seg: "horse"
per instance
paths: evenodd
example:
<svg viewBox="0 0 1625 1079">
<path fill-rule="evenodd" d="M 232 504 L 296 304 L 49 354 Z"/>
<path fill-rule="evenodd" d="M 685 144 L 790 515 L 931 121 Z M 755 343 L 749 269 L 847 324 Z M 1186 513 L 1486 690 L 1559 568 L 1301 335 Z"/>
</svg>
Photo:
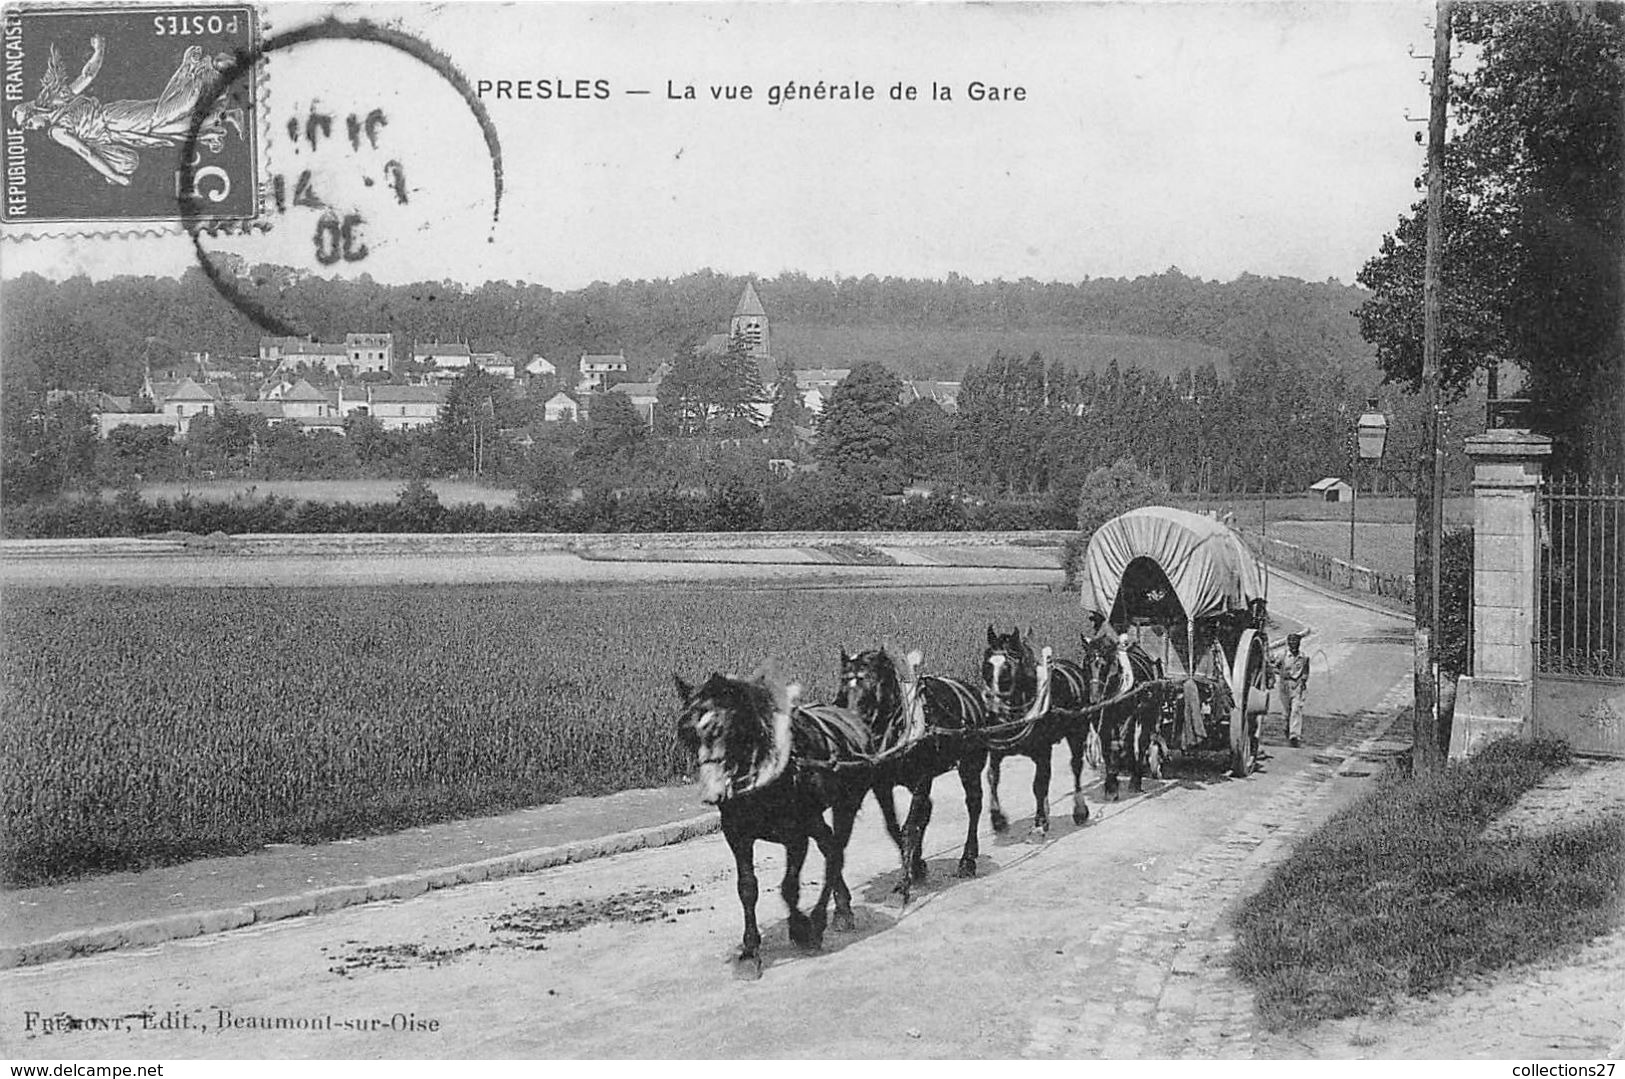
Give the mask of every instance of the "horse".
<svg viewBox="0 0 1625 1079">
<path fill-rule="evenodd" d="M 872 783 L 872 739 L 860 716 L 838 707 L 799 704 L 800 686 L 786 686 L 761 670 L 745 680 L 714 673 L 696 689 L 673 673 L 682 706 L 677 731 L 680 744 L 697 755 L 701 800 L 720 809 L 722 830 L 736 861 L 738 894 L 744 916 L 744 935 L 735 963 L 736 977 L 753 979 L 761 976 L 760 935 L 755 912 L 758 891 L 753 848 L 758 839 L 784 845 L 787 867 L 780 892 L 789 910 L 789 936 L 801 948 L 814 951 L 822 946 L 829 900 L 834 895 L 834 929 L 854 929 L 849 890 L 843 878 L 844 854 L 860 807 Z M 811 839 L 825 859 L 825 882 L 810 917 L 799 910 L 800 873 Z M 824 820 L 824 810 L 831 810 L 832 823 Z"/>
<path fill-rule="evenodd" d="M 1140 694 L 1101 710 L 1098 718 L 1105 796 L 1115 801 L 1119 796 L 1118 768 L 1119 744 L 1130 761 L 1130 790 L 1134 793 L 1142 792 L 1147 760 L 1161 714 L 1159 700 L 1149 692 Z M 1137 686 L 1143 686 L 1158 676 L 1155 661 L 1137 645 L 1126 643 L 1111 633 L 1093 637 L 1083 636 L 1084 666 L 1088 682 L 1087 696 L 1091 705 L 1100 705 Z M 1128 674 L 1124 669 L 1124 657 L 1128 665 Z"/>
<path fill-rule="evenodd" d="M 1001 762 L 1007 756 L 1021 753 L 1035 762 L 1033 786 L 1035 813 L 1030 836 L 1040 839 L 1047 835 L 1049 824 L 1047 797 L 1052 771 L 1052 745 L 1063 736 L 1071 751 L 1071 768 L 1074 781 L 1072 821 L 1079 826 L 1087 822 L 1090 813 L 1082 795 L 1081 773 L 1088 746 L 1089 724 L 1076 715 L 1088 705 L 1087 679 L 1081 666 L 1066 660 L 1050 660 L 1050 708 L 1026 732 L 1008 744 L 990 748 L 988 767 L 990 818 L 995 831 L 1004 832 L 1009 826 L 998 797 Z M 1037 693 L 1037 659 L 1030 643 L 1031 630 L 1024 641 L 1018 628 L 1001 635 L 989 624 L 982 666 L 984 697 L 994 724 L 1021 718 L 1031 706 Z"/>
<path fill-rule="evenodd" d="M 883 759 L 877 763 L 872 789 L 888 831 L 899 850 L 902 862 L 901 880 L 896 889 L 907 904 L 912 883 L 926 878 L 927 866 L 922 855 L 923 837 L 932 813 L 931 788 L 937 776 L 957 767 L 965 795 L 969 820 L 965 843 L 956 873 L 960 878 L 976 876 L 979 849 L 977 837 L 982 807 L 981 771 L 987 757 L 986 746 L 961 736 L 985 725 L 987 714 L 979 695 L 957 679 L 922 675 L 914 682 L 920 708 L 912 710 L 893 658 L 883 649 L 841 655 L 841 687 L 834 702 L 853 709 L 865 719 Z M 899 828 L 893 794 L 896 786 L 905 786 L 912 796 L 905 824 Z M 918 652 L 910 655 L 911 665 L 918 663 Z"/>
</svg>

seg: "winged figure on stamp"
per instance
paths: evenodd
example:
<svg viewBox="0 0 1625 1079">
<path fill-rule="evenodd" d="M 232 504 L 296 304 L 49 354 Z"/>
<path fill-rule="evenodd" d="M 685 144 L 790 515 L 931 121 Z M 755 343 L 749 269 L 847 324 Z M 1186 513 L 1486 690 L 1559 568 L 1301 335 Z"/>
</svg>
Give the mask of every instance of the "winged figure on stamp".
<svg viewBox="0 0 1625 1079">
<path fill-rule="evenodd" d="M 105 49 L 103 36 L 91 37 L 92 54 L 76 79 L 70 80 L 56 44 L 52 43 L 40 91 L 33 102 L 14 106 L 13 121 L 27 129 L 46 130 L 50 138 L 79 156 L 112 184 L 128 185 L 140 162 L 139 150 L 180 146 L 185 141 L 196 108 L 232 59 L 228 56 L 207 57 L 199 45 L 186 48 L 175 71 L 159 96 L 149 100 L 119 100 L 104 103 L 85 92 L 101 70 Z M 215 101 L 200 124 L 197 143 L 218 154 L 225 144 L 228 124 L 243 139 L 244 110 Z"/>
</svg>

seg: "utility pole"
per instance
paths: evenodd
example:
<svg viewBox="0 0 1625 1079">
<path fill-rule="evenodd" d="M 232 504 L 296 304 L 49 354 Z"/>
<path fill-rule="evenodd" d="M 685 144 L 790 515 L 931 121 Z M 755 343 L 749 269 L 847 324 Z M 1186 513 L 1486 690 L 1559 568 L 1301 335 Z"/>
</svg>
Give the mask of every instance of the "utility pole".
<svg viewBox="0 0 1625 1079">
<path fill-rule="evenodd" d="M 1413 773 L 1418 774 L 1441 767 L 1443 757 L 1438 721 L 1439 549 L 1442 530 L 1442 456 L 1439 443 L 1439 390 L 1440 284 L 1444 203 L 1444 156 L 1447 116 L 1452 0 L 1436 0 L 1427 157 L 1427 219 L 1424 282 L 1424 327 L 1422 384 L 1425 410 L 1422 452 L 1417 461 L 1417 493 L 1415 507 L 1414 569 L 1416 586 L 1415 611 L 1413 748 L 1412 756 Z"/>
</svg>

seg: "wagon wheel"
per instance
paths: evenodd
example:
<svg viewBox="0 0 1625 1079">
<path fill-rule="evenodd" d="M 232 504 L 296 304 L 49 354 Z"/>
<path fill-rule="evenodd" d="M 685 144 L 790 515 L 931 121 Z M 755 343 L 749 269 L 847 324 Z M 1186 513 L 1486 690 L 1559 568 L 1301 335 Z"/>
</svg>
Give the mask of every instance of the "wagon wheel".
<svg viewBox="0 0 1625 1079">
<path fill-rule="evenodd" d="M 1245 778 L 1255 767 L 1256 750 L 1255 715 L 1267 708 L 1267 666 L 1263 642 L 1254 629 L 1246 629 L 1239 637 L 1233 659 L 1230 680 L 1232 711 L 1230 720 L 1231 774 L 1237 778 Z"/>
</svg>

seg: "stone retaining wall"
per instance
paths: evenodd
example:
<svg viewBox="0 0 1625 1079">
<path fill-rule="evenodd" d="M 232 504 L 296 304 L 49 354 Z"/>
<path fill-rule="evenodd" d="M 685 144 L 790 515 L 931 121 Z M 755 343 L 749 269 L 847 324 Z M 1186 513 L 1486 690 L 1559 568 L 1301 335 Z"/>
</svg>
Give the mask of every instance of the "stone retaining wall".
<svg viewBox="0 0 1625 1079">
<path fill-rule="evenodd" d="M 1385 573 L 1352 563 L 1342 559 L 1280 540 L 1242 532 L 1245 542 L 1260 558 L 1271 564 L 1323 580 L 1340 589 L 1377 596 L 1414 610 L 1414 575 Z"/>
</svg>

